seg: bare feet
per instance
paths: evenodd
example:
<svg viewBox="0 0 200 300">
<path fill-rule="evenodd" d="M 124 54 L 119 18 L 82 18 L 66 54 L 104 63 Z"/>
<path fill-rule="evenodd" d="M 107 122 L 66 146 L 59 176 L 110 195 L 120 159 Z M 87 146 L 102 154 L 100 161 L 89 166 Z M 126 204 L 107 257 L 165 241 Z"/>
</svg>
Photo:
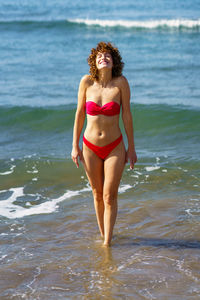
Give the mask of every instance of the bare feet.
<svg viewBox="0 0 200 300">
<path fill-rule="evenodd" d="M 110 243 L 105 242 L 104 241 L 103 246 L 108 248 L 109 246 L 110 248 Z"/>
</svg>

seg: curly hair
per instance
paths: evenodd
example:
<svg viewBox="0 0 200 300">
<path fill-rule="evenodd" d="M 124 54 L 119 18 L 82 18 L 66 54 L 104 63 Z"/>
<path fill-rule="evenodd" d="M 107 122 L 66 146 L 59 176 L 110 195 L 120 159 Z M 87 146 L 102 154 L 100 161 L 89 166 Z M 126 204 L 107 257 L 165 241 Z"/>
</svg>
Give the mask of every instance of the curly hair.
<svg viewBox="0 0 200 300">
<path fill-rule="evenodd" d="M 88 60 L 87 60 L 90 67 L 90 74 L 93 80 L 98 80 L 98 70 L 96 64 L 96 57 L 99 52 L 104 53 L 102 52 L 107 52 L 111 54 L 113 61 L 112 76 L 115 77 L 121 76 L 124 65 L 122 58 L 117 47 L 114 47 L 109 41 L 108 43 L 104 42 L 99 42 L 96 47 L 91 49 L 91 53 L 88 58 Z"/>
</svg>

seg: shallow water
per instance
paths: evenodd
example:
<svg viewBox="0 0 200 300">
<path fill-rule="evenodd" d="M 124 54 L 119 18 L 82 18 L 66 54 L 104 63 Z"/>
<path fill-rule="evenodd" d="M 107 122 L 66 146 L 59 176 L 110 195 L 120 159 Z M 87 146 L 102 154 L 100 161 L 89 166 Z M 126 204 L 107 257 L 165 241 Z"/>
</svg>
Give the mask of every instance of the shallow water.
<svg viewBox="0 0 200 300">
<path fill-rule="evenodd" d="M 186 299 L 196 299 L 200 292 L 199 287 L 200 280 L 199 269 L 199 232 L 194 227 L 197 220 L 180 207 L 183 199 L 166 199 L 154 201 L 145 199 L 138 204 L 134 200 L 120 199 L 119 215 L 111 250 L 104 248 L 97 235 L 96 221 L 91 210 L 91 200 L 80 198 L 78 203 L 71 203 L 70 208 L 68 204 L 63 205 L 61 212 L 46 216 L 39 216 L 32 218 L 28 218 L 23 221 L 7 222 L 1 235 L 1 251 L 9 248 L 8 254 L 1 257 L 1 299 L 50 299 L 59 298 L 88 299 L 109 298 L 114 299 L 118 298 L 137 299 L 164 299 L 167 294 L 168 299 L 178 299 L 182 296 Z"/>
<path fill-rule="evenodd" d="M 50 0 L 43 2 L 36 0 L 2 0 L 0 4 L 0 58 L 1 63 L 0 86 L 0 282 L 0 300 L 15 299 L 37 300 L 54 299 L 117 299 L 196 300 L 200 298 L 200 175 L 200 161 L 199 157 L 200 141 L 200 85 L 200 36 L 199 1 L 152 1 L 147 0 L 138 2 L 126 1 L 87 1 Z M 88 71 L 87 58 L 91 50 L 100 40 L 111 41 L 118 47 L 125 63 L 124 74 L 130 83 L 131 95 L 131 110 L 133 115 L 138 161 L 133 172 L 126 166 L 119 189 L 119 211 L 111 249 L 103 248 L 96 221 L 91 191 L 82 167 L 77 170 L 70 159 L 73 123 L 77 99 L 77 92 L 80 79 Z M 125 132 L 120 119 L 120 126 L 126 144 Z"/>
<path fill-rule="evenodd" d="M 179 166 L 176 172 L 171 172 L 166 167 L 162 169 L 159 165 L 157 157 L 157 167 L 136 167 L 133 172 L 126 169 L 121 183 L 119 197 L 119 211 L 111 249 L 102 247 L 102 241 L 99 235 L 94 212 L 92 197 L 85 178 L 81 170 L 77 170 L 79 176 L 76 180 L 83 183 L 78 193 L 73 195 L 66 192 L 53 200 L 46 199 L 46 212 L 42 205 L 42 199 L 38 200 L 40 204 L 31 203 L 28 184 L 20 199 L 22 191 L 16 189 L 10 197 L 10 202 L 17 207 L 6 207 L 10 212 L 10 219 L 1 218 L 1 248 L 0 252 L 1 266 L 0 276 L 1 280 L 1 299 L 52 299 L 56 298 L 89 299 L 109 298 L 114 299 L 178 299 L 196 299 L 200 294 L 200 277 L 199 270 L 200 248 L 199 223 L 200 214 L 199 205 L 199 178 Z M 22 199 L 28 201 L 30 206 L 29 210 L 33 209 L 33 215 L 17 219 L 17 213 L 25 213 L 20 208 Z M 190 187 L 192 191 L 183 192 L 183 175 L 190 179 Z M 61 190 L 62 182 L 59 180 L 57 192 Z M 15 193 L 16 198 L 11 201 L 11 197 Z M 157 179 L 163 175 L 163 181 Z M 46 193 L 55 193 L 55 186 L 54 191 Z"/>
</svg>

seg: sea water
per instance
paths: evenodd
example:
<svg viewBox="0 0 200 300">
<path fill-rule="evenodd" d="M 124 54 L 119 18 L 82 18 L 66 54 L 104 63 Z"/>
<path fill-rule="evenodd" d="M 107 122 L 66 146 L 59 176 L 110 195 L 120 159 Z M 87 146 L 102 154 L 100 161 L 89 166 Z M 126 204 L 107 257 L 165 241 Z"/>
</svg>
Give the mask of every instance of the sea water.
<svg viewBox="0 0 200 300">
<path fill-rule="evenodd" d="M 0 192 L 0 299 L 198 299 L 200 295 L 200 234 L 200 83 L 200 1 L 130 1 L 49 1 L 3 0 L 0 4 Z M 125 63 L 124 74 L 129 82 L 131 90 L 131 109 L 133 116 L 136 148 L 138 161 L 133 172 L 126 165 L 119 189 L 119 211 L 111 249 L 102 248 L 95 217 L 91 189 L 82 167 L 77 169 L 70 159 L 74 116 L 76 108 L 78 87 L 81 77 L 88 72 L 87 57 L 99 41 L 109 41 L 118 47 Z M 127 145 L 123 122 L 119 121 Z"/>
</svg>

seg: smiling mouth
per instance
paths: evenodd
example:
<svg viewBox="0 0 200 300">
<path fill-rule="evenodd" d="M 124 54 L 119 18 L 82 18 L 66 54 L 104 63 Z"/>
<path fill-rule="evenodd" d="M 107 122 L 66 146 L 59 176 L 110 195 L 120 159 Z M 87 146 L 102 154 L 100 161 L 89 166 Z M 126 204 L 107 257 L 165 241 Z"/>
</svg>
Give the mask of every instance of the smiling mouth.
<svg viewBox="0 0 200 300">
<path fill-rule="evenodd" d="M 109 62 L 105 61 L 101 61 L 100 64 L 106 63 L 107 64 Z"/>
</svg>

